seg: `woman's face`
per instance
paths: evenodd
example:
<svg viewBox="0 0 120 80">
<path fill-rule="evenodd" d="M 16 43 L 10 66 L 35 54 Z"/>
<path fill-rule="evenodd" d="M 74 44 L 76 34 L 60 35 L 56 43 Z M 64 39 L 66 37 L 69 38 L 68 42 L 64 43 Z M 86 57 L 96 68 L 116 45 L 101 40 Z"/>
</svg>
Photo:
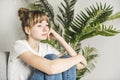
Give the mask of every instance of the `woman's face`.
<svg viewBox="0 0 120 80">
<path fill-rule="evenodd" d="M 44 20 L 45 21 L 43 21 L 40 23 L 35 24 L 32 28 L 30 28 L 28 36 L 36 40 L 46 40 L 48 36 L 49 29 L 48 22 Z"/>
</svg>

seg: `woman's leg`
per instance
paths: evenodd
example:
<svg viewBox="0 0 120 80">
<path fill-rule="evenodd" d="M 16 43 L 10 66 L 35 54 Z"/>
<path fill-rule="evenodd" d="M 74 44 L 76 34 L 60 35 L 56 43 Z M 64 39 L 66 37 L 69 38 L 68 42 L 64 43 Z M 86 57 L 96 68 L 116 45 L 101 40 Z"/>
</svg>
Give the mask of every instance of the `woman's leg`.
<svg viewBox="0 0 120 80">
<path fill-rule="evenodd" d="M 32 76 L 29 80 L 62 80 L 62 74 L 61 73 L 59 74 L 49 75 L 45 73 L 38 70 L 35 70 Z M 44 57 L 50 60 L 53 60 L 59 58 L 54 54 L 49 54 Z"/>
<path fill-rule="evenodd" d="M 76 80 L 76 67 L 74 66 L 72 67 L 66 71 L 62 73 L 62 80 Z M 68 58 L 72 56 L 66 54 L 61 57 L 62 58 Z"/>
<path fill-rule="evenodd" d="M 45 76 L 45 80 L 62 80 L 62 74 L 60 73 L 58 74 L 50 75 L 46 74 Z M 50 60 L 53 60 L 58 58 L 57 55 L 53 54 L 49 54 L 44 57 Z"/>
<path fill-rule="evenodd" d="M 44 73 L 36 69 L 35 69 L 33 74 L 30 78 L 29 80 L 45 80 L 44 77 Z"/>
</svg>

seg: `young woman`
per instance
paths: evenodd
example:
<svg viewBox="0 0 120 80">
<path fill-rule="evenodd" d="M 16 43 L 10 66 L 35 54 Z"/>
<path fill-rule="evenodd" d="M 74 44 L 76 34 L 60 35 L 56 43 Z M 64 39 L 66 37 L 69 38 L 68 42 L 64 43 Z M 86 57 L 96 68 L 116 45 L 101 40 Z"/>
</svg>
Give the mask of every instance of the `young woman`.
<svg viewBox="0 0 120 80">
<path fill-rule="evenodd" d="M 8 80 L 75 80 L 76 76 L 76 64 L 78 69 L 82 69 L 82 68 L 86 67 L 86 62 L 85 58 L 81 55 L 76 53 L 66 42 L 57 32 L 48 26 L 49 22 L 49 20 L 45 13 L 40 11 L 35 10 L 31 10 L 24 8 L 20 8 L 18 12 L 20 20 L 21 20 L 22 28 L 24 32 L 26 35 L 26 39 L 24 40 L 17 40 L 14 45 L 13 48 L 13 49 L 10 53 L 8 67 Z M 60 52 L 50 45 L 49 44 L 40 42 L 40 41 L 48 39 L 51 39 L 49 38 L 53 38 L 59 42 L 66 50 L 70 56 L 66 55 L 62 55 Z"/>
</svg>

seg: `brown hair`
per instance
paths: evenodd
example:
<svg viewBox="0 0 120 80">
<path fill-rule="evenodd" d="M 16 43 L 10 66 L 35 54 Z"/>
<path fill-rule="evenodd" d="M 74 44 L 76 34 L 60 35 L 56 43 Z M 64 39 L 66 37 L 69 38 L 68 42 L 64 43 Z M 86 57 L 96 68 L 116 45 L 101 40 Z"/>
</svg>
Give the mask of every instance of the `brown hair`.
<svg viewBox="0 0 120 80">
<path fill-rule="evenodd" d="M 37 10 L 31 10 L 24 8 L 20 8 L 18 11 L 18 15 L 21 21 L 23 31 L 25 32 L 25 29 L 24 31 L 25 27 L 31 27 L 35 25 L 36 23 L 40 23 L 41 21 L 46 20 L 48 23 L 49 21 L 49 20 L 47 16 L 44 12 Z M 25 33 L 25 34 L 26 34 L 27 33 Z"/>
</svg>

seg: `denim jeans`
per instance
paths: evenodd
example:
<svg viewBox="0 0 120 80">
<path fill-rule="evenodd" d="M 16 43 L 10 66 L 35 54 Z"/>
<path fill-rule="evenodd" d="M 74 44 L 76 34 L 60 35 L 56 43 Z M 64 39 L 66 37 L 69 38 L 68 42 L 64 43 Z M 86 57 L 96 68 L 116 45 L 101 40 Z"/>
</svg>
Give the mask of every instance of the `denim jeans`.
<svg viewBox="0 0 120 80">
<path fill-rule="evenodd" d="M 31 80 L 76 80 L 76 69 L 74 65 L 73 67 L 72 67 L 69 69 L 61 73 L 52 75 L 49 75 L 43 72 L 36 69 L 35 69 L 33 74 L 30 79 Z M 54 54 L 49 54 L 44 57 L 50 60 L 57 59 L 58 57 Z M 63 56 L 59 58 L 67 58 L 71 56 L 68 55 L 63 55 Z M 62 65 L 61 64 L 61 66 L 62 66 Z"/>
</svg>

